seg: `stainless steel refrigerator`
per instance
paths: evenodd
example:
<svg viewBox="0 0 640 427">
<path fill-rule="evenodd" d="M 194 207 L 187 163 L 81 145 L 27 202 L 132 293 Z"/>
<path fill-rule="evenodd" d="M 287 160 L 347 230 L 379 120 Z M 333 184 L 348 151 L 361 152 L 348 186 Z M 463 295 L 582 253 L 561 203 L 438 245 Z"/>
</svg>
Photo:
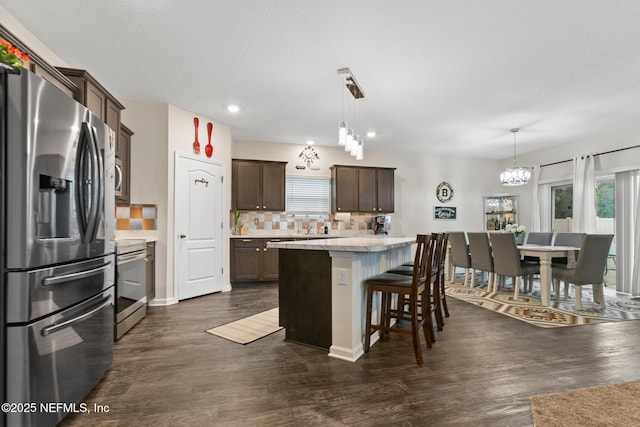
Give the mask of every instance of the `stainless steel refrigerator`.
<svg viewBox="0 0 640 427">
<path fill-rule="evenodd" d="M 6 426 L 53 426 L 69 413 L 83 410 L 83 400 L 111 366 L 113 354 L 114 288 L 114 193 L 115 133 L 84 107 L 32 72 L 3 69 L 0 73 L 0 178 L 0 227 L 1 315 L 2 401 L 17 404 L 3 413 Z M 24 403 L 33 405 L 25 411 Z"/>
</svg>

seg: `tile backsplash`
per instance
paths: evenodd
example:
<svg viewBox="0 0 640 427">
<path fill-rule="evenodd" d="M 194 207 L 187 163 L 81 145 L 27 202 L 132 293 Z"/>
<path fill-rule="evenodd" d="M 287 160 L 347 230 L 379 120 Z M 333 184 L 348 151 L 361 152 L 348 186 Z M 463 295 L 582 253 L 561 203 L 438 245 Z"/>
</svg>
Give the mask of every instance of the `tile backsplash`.
<svg viewBox="0 0 640 427">
<path fill-rule="evenodd" d="M 325 226 L 334 231 L 338 230 L 359 231 L 363 231 L 372 230 L 371 224 L 373 215 L 365 213 L 361 214 L 357 213 L 352 213 L 348 221 L 334 219 L 334 215 L 319 217 L 303 215 L 288 214 L 284 212 L 243 211 L 240 218 L 248 228 L 248 234 L 255 230 L 276 230 L 305 231 L 310 226 L 314 233 L 321 233 Z M 232 211 L 229 217 L 229 227 L 233 228 L 234 216 Z"/>
<path fill-rule="evenodd" d="M 115 207 L 116 230 L 157 230 L 157 206 L 149 204 L 135 205 L 119 205 Z"/>
</svg>

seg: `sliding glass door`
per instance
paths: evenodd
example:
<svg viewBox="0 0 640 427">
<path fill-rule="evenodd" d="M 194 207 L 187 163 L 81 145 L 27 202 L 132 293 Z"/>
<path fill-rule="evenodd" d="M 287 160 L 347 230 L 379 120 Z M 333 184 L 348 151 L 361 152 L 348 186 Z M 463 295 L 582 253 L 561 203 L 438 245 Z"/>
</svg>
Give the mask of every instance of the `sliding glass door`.
<svg viewBox="0 0 640 427">
<path fill-rule="evenodd" d="M 596 217 L 596 233 L 601 234 L 614 234 L 614 239 L 610 251 L 605 278 L 605 283 L 608 285 L 616 284 L 616 241 L 615 237 L 616 231 L 616 182 L 614 176 L 598 177 L 595 183 Z M 561 184 L 551 186 L 552 206 L 552 227 L 554 232 L 573 232 L 573 185 L 570 183 L 559 183 Z"/>
</svg>

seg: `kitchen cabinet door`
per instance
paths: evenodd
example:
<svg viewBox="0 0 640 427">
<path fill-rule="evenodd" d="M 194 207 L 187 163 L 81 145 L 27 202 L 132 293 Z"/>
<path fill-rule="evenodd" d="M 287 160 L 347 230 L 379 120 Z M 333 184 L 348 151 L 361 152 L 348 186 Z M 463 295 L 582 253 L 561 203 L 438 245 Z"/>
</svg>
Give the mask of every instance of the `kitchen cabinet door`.
<svg viewBox="0 0 640 427">
<path fill-rule="evenodd" d="M 251 160 L 234 160 L 232 162 L 232 208 L 239 210 L 248 210 L 253 211 L 257 210 L 280 211 L 285 211 L 285 186 L 286 162 L 266 162 Z"/>
<path fill-rule="evenodd" d="M 377 211 L 384 213 L 394 213 L 394 173 L 395 169 L 377 169 Z"/>
<path fill-rule="evenodd" d="M 277 281 L 279 278 L 279 249 L 274 249 L 266 247 L 267 242 L 266 240 L 262 249 L 262 272 L 261 279 L 265 281 Z"/>
<path fill-rule="evenodd" d="M 285 211 L 285 188 L 286 184 L 285 180 L 286 168 L 286 163 L 262 163 L 262 202 L 261 209 L 272 211 Z"/>
<path fill-rule="evenodd" d="M 261 166 L 258 162 L 232 160 L 232 193 L 234 200 L 232 205 L 234 209 L 241 210 L 257 210 L 261 208 Z"/>
<path fill-rule="evenodd" d="M 96 86 L 90 82 L 86 82 L 85 86 L 84 97 L 81 102 L 93 113 L 101 119 L 106 122 L 106 97 L 105 93 Z"/>
<path fill-rule="evenodd" d="M 358 212 L 377 212 L 378 199 L 377 176 L 377 170 L 372 168 L 362 168 L 358 170 Z"/>
<path fill-rule="evenodd" d="M 232 252 L 231 253 L 231 282 L 244 282 L 259 281 L 261 274 L 261 266 L 263 239 L 231 239 Z"/>
<path fill-rule="evenodd" d="M 331 171 L 331 206 L 332 212 L 358 212 L 358 168 L 342 166 L 332 166 Z"/>
</svg>

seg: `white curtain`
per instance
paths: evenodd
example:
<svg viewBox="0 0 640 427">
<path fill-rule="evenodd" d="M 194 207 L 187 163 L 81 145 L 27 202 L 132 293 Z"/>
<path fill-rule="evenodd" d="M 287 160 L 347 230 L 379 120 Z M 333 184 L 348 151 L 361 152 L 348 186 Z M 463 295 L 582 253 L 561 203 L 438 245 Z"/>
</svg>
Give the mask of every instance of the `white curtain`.
<svg viewBox="0 0 640 427">
<path fill-rule="evenodd" d="M 637 208 L 637 200 L 639 188 L 638 183 L 638 170 L 620 172 L 615 174 L 615 228 L 616 276 L 616 290 L 620 292 L 629 293 L 634 293 L 633 284 L 638 288 L 639 286 L 637 278 L 632 280 L 634 272 L 634 255 L 639 250 L 633 247 L 637 245 L 636 241 L 640 236 L 636 228 L 638 223 L 635 217 L 638 215 Z M 636 289 L 635 295 L 639 294 L 640 289 Z"/>
<path fill-rule="evenodd" d="M 633 273 L 631 282 L 629 285 L 629 292 L 633 296 L 640 296 L 640 180 L 638 177 L 639 173 L 637 170 L 632 172 L 632 182 L 635 186 L 634 193 L 631 198 L 635 207 L 635 223 L 630 226 L 633 233 L 633 253 L 626 257 L 629 264 L 633 266 L 632 269 Z"/>
<path fill-rule="evenodd" d="M 541 172 L 541 168 L 539 164 L 533 166 L 532 175 L 533 180 L 532 181 L 533 190 L 532 193 L 532 200 L 531 227 L 530 231 L 535 232 L 541 231 L 541 216 L 539 194 L 539 183 Z"/>
<path fill-rule="evenodd" d="M 592 233 L 596 232 L 595 182 L 595 173 L 594 158 L 593 154 L 579 156 L 574 158 L 573 195 L 573 227 L 572 231 L 577 232 Z"/>
</svg>

